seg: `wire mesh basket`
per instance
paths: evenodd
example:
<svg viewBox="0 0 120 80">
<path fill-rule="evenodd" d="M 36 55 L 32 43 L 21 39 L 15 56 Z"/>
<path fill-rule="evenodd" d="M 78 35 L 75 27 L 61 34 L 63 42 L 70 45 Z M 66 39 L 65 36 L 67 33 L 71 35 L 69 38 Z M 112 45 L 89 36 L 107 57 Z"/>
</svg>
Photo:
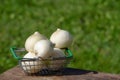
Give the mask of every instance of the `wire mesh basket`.
<svg viewBox="0 0 120 80">
<path fill-rule="evenodd" d="M 24 72 L 28 75 L 44 75 L 57 74 L 61 73 L 64 69 L 64 67 L 66 67 L 68 63 L 69 63 L 73 56 L 72 52 L 67 48 L 64 49 L 64 51 L 65 57 L 51 58 L 53 57 L 44 59 L 40 57 L 36 58 L 23 58 L 23 56 L 28 52 L 24 49 L 26 48 L 10 48 L 12 55 L 13 53 L 14 59 L 15 57 L 18 61 L 20 66 Z"/>
</svg>

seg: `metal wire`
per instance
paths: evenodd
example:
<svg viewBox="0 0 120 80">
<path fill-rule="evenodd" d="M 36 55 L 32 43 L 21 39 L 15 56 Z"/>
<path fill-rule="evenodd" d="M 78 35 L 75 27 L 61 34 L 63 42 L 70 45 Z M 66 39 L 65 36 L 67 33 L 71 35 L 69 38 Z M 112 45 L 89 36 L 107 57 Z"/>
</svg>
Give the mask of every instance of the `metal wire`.
<svg viewBox="0 0 120 80">
<path fill-rule="evenodd" d="M 26 73 L 29 75 L 33 74 L 34 73 L 38 73 L 40 75 L 45 75 L 52 74 L 54 71 L 54 73 L 57 72 L 57 73 L 62 71 L 59 70 L 61 70 L 70 62 L 70 58 L 69 60 L 63 59 L 62 58 L 60 59 L 57 60 L 57 59 L 52 60 L 54 59 L 45 60 L 35 59 L 23 59 L 19 60 L 19 64 L 20 66 L 24 71 Z"/>
</svg>

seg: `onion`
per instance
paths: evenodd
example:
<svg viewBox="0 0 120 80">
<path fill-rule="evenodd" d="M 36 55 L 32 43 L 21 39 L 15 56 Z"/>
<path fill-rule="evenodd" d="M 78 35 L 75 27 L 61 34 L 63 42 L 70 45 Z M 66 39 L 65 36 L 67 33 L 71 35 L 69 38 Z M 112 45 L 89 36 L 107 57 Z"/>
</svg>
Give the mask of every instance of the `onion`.
<svg viewBox="0 0 120 80">
<path fill-rule="evenodd" d="M 34 51 L 37 55 L 39 57 L 44 58 L 48 58 L 52 55 L 54 44 L 53 44 L 48 40 L 41 40 L 37 42 L 34 47 Z"/>
<path fill-rule="evenodd" d="M 58 29 L 51 35 L 50 40 L 53 44 L 54 43 L 56 48 L 65 48 L 69 47 L 72 43 L 73 39 L 71 35 L 68 31 L 59 29 Z"/>
<path fill-rule="evenodd" d="M 25 49 L 29 52 L 32 52 L 33 54 L 34 50 L 34 46 L 36 42 L 40 40 L 44 40 L 45 39 L 46 41 L 47 38 L 39 33 L 40 32 L 36 32 L 30 36 L 26 39 L 25 45 Z"/>
<path fill-rule="evenodd" d="M 65 63 L 66 60 L 62 59 L 64 60 L 60 59 L 58 60 L 54 60 L 50 62 L 50 68 L 53 70 L 57 70 L 63 67 Z M 54 48 L 54 51 L 52 55 L 53 58 L 61 58 L 65 57 L 65 56 L 64 52 L 60 49 L 58 48 Z"/>
<path fill-rule="evenodd" d="M 39 71 L 43 68 L 42 62 L 41 61 L 36 59 L 37 60 L 31 60 L 37 58 L 37 56 L 33 53 L 30 52 L 28 53 L 24 56 L 24 59 L 26 58 L 27 59 L 22 61 L 21 65 L 24 71 L 26 71 L 28 73 L 35 73 Z M 28 58 L 29 58 L 29 59 L 28 60 Z"/>
</svg>

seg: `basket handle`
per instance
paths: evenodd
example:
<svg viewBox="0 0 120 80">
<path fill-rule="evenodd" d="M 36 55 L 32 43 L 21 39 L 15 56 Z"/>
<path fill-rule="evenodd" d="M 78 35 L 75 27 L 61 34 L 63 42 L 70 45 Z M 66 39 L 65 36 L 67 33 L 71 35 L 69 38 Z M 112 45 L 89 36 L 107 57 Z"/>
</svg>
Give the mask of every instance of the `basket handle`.
<svg viewBox="0 0 120 80">
<path fill-rule="evenodd" d="M 65 49 L 66 51 L 69 55 L 66 56 L 66 58 L 72 58 L 73 56 L 73 55 L 70 49 L 67 48 Z"/>
<path fill-rule="evenodd" d="M 12 54 L 14 57 L 15 58 L 19 60 L 23 59 L 17 55 L 15 51 L 16 50 L 18 49 L 14 47 L 11 47 L 10 50 Z"/>
</svg>

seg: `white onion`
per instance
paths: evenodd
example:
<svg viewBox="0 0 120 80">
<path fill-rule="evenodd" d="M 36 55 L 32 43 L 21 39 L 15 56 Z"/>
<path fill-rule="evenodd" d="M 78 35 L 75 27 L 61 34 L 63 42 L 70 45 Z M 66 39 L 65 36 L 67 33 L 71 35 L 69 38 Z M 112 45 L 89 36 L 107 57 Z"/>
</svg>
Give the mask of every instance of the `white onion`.
<svg viewBox="0 0 120 80">
<path fill-rule="evenodd" d="M 51 44 L 53 43 L 48 40 L 41 40 L 37 42 L 34 47 L 34 51 L 37 55 L 39 57 L 43 58 L 47 58 L 51 56 L 53 51 L 54 44 Z"/>
<path fill-rule="evenodd" d="M 37 41 L 45 39 L 46 41 L 47 38 L 38 32 L 36 32 L 30 36 L 26 39 L 25 45 L 25 49 L 29 52 L 34 52 L 34 46 Z"/>
<path fill-rule="evenodd" d="M 64 64 L 66 60 L 65 60 L 59 59 L 61 60 L 54 60 L 50 62 L 50 68 L 54 70 L 57 70 L 64 66 Z M 53 51 L 52 57 L 55 58 L 65 57 L 65 56 L 64 52 L 60 49 L 58 48 L 54 48 L 54 53 Z"/>
<path fill-rule="evenodd" d="M 23 60 L 21 64 L 22 68 L 28 73 L 35 73 L 39 71 L 43 68 L 42 62 L 38 60 L 33 61 L 35 60 L 31 60 L 27 61 Z M 37 58 L 37 56 L 33 53 L 30 52 L 28 53 L 23 57 L 26 58 L 33 59 L 33 58 Z M 25 59 L 27 60 L 29 59 Z M 40 64 L 41 64 L 41 65 L 40 66 Z"/>
<path fill-rule="evenodd" d="M 51 35 L 50 39 L 52 43 L 54 43 L 56 48 L 65 48 L 69 47 L 72 43 L 73 39 L 71 35 L 68 31 L 59 29 L 58 29 Z"/>
</svg>

